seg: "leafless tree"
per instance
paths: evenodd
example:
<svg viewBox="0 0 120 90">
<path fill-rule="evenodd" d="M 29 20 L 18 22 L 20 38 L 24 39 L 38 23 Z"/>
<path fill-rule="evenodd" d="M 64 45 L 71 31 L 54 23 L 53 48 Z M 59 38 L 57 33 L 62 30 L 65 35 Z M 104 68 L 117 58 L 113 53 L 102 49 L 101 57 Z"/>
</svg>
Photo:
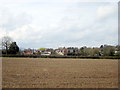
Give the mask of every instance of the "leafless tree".
<svg viewBox="0 0 120 90">
<path fill-rule="evenodd" d="M 8 36 L 4 36 L 2 39 L 2 49 L 5 49 L 7 55 L 9 47 L 12 42 L 12 38 Z"/>
</svg>

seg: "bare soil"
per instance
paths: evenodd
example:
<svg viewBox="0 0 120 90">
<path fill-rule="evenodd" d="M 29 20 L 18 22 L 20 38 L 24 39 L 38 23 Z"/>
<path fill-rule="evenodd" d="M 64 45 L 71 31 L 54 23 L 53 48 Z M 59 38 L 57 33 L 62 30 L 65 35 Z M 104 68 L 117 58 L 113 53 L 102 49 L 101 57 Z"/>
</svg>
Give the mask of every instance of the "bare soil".
<svg viewBox="0 0 120 90">
<path fill-rule="evenodd" d="M 3 58 L 2 61 L 2 82 L 3 88 L 117 88 L 118 86 L 118 60 L 102 59 L 65 59 L 41 58 Z"/>
</svg>

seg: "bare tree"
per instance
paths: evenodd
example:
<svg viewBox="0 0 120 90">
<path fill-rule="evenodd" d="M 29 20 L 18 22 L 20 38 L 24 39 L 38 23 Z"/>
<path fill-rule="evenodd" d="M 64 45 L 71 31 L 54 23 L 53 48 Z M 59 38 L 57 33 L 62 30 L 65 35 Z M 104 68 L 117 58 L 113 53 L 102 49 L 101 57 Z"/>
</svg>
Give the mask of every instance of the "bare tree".
<svg viewBox="0 0 120 90">
<path fill-rule="evenodd" d="M 7 55 L 9 47 L 12 42 L 12 38 L 8 36 L 4 36 L 2 39 L 2 49 L 5 49 Z"/>
</svg>

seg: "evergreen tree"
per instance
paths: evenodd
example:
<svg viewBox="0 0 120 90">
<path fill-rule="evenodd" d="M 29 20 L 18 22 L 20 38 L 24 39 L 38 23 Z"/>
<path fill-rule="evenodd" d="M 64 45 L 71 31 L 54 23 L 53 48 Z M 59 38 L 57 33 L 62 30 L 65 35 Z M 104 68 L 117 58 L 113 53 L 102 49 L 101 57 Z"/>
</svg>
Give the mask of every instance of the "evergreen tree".
<svg viewBox="0 0 120 90">
<path fill-rule="evenodd" d="M 9 53 L 12 54 L 17 54 L 19 52 L 19 48 L 17 44 L 15 43 L 17 42 L 12 42 L 12 43 L 9 48 Z"/>
</svg>

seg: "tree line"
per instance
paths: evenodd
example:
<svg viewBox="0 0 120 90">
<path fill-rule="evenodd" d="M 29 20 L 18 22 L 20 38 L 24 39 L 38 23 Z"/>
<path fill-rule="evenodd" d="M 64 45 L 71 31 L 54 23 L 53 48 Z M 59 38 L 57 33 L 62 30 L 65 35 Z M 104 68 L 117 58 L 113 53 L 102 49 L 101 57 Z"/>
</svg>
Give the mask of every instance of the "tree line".
<svg viewBox="0 0 120 90">
<path fill-rule="evenodd" d="M 21 51 L 19 48 L 19 47 L 16 42 L 12 40 L 12 38 L 8 36 L 4 36 L 2 39 L 2 54 L 7 54 L 5 55 L 12 54 L 16 54 L 20 55 L 21 53 L 25 53 L 29 54 L 26 52 L 32 52 L 32 53 L 37 55 L 46 52 L 51 52 L 52 55 L 57 55 L 62 53 L 62 55 L 65 55 L 70 56 L 68 55 L 75 56 L 120 56 L 120 47 L 119 45 L 115 46 L 106 45 L 102 45 L 98 48 L 92 47 L 94 48 L 90 48 L 85 46 L 78 49 L 78 48 L 71 47 L 69 48 L 64 48 L 66 47 L 55 49 L 56 50 L 51 49 L 41 48 L 37 50 L 34 50 L 34 51 L 31 49 Z"/>
</svg>

